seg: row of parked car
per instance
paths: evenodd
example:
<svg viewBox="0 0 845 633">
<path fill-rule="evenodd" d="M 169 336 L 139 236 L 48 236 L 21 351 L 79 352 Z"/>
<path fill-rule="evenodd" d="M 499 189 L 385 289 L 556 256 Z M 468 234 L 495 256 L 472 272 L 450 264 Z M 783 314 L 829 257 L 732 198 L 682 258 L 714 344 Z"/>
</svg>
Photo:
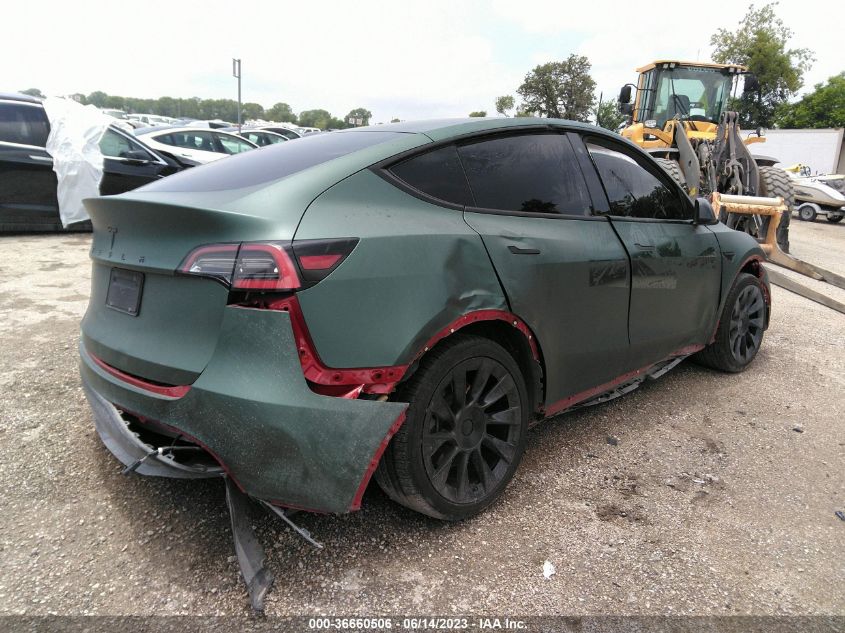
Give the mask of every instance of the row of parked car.
<svg viewBox="0 0 845 633">
<path fill-rule="evenodd" d="M 199 122 L 184 122 L 179 125 L 170 125 L 161 117 L 157 120 L 147 119 L 148 126 L 136 128 L 118 124 L 118 118 L 103 135 L 99 145 L 104 158 L 103 176 L 100 185 L 101 195 L 110 195 L 128 191 L 181 170 L 253 149 L 300 138 L 300 133 L 283 126 L 267 125 L 243 128 L 239 131 L 237 127 L 198 127 Z M 59 214 L 56 176 L 53 170 L 53 158 L 45 149 L 51 126 L 40 99 L 25 95 L 0 93 L 0 232 L 63 230 Z M 70 225 L 66 230 L 90 230 L 90 221 Z"/>
</svg>

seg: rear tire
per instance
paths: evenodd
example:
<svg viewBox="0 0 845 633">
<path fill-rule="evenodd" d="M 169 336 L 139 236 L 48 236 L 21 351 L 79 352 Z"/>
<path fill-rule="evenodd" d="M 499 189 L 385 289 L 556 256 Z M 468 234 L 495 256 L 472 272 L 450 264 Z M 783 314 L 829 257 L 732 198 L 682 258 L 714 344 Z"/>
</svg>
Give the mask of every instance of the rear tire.
<svg viewBox="0 0 845 633">
<path fill-rule="evenodd" d="M 766 197 L 782 197 L 787 207 L 786 211 L 782 216 L 776 235 L 778 244 L 785 253 L 789 253 L 789 225 L 792 212 L 795 207 L 794 188 L 789 175 L 782 169 L 770 166 L 759 166 L 759 195 Z M 770 218 L 766 216 L 763 220 L 761 237 L 765 236 Z"/>
<path fill-rule="evenodd" d="M 530 408 L 526 384 L 518 365 L 505 349 L 486 338 L 459 334 L 450 338 L 425 356 L 418 370 L 396 395 L 396 400 L 409 402 L 405 422 L 389 444 L 375 473 L 377 483 L 391 499 L 415 511 L 437 518 L 452 521 L 463 520 L 481 512 L 499 497 L 515 472 L 524 451 Z"/>
<path fill-rule="evenodd" d="M 765 301 L 765 289 L 762 282 L 756 276 L 746 273 L 740 273 L 725 302 L 714 341 L 692 357 L 695 362 L 724 372 L 735 373 L 743 371 L 754 359 L 761 346 L 767 319 L 767 309 Z"/>
<path fill-rule="evenodd" d="M 817 217 L 817 213 L 815 209 L 812 205 L 804 204 L 798 207 L 798 214 L 799 218 L 803 221 L 814 222 Z"/>
</svg>

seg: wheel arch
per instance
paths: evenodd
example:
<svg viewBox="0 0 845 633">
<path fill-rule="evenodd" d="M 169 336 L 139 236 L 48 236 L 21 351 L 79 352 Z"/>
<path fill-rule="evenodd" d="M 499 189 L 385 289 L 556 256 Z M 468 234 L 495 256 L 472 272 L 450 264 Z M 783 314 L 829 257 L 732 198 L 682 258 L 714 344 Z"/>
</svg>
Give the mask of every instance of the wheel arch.
<svg viewBox="0 0 845 633">
<path fill-rule="evenodd" d="M 517 316 L 504 310 L 478 310 L 464 315 L 433 336 L 428 343 L 417 355 L 399 382 L 407 381 L 415 372 L 425 356 L 456 334 L 470 334 L 483 337 L 502 346 L 517 362 L 525 378 L 532 411 L 539 414 L 544 403 L 545 365 L 540 343 L 525 322 Z"/>
</svg>

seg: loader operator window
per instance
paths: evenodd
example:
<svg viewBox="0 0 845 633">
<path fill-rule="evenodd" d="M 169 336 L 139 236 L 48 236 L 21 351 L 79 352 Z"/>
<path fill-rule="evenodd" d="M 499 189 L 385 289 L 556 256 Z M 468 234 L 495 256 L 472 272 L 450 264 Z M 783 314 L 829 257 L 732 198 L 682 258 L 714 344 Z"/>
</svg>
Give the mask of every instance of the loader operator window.
<svg viewBox="0 0 845 633">
<path fill-rule="evenodd" d="M 657 121 L 657 127 L 662 128 L 667 121 L 677 117 L 683 120 L 718 122 L 725 102 L 729 95 L 732 83 L 732 76 L 724 74 L 717 69 L 705 68 L 679 67 L 672 69 L 659 69 L 656 89 L 653 95 L 648 95 L 653 101 L 651 118 Z"/>
</svg>

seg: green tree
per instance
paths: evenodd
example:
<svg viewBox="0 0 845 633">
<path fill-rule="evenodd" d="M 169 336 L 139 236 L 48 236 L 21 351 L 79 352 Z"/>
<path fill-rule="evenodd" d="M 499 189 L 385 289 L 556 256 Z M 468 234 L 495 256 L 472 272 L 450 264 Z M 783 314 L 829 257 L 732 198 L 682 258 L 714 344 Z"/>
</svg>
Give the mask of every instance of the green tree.
<svg viewBox="0 0 845 633">
<path fill-rule="evenodd" d="M 86 98 L 87 103 L 95 106 L 99 108 L 106 107 L 105 105 L 108 95 L 101 91 L 95 91 L 88 95 Z"/>
<path fill-rule="evenodd" d="M 552 62 L 539 65 L 526 75 L 524 82 L 517 90 L 524 100 L 523 110 L 539 113 L 542 117 L 563 118 L 579 121 L 586 121 L 590 114 L 594 101 L 595 83 L 589 73 L 591 65 L 586 57 L 572 54 L 563 62 Z"/>
<path fill-rule="evenodd" d="M 297 117 L 289 104 L 282 102 L 280 102 L 273 105 L 265 114 L 269 120 L 277 122 L 284 122 L 297 123 Z"/>
<path fill-rule="evenodd" d="M 502 95 L 504 96 L 497 97 L 495 101 L 495 108 L 498 113 L 504 116 L 509 116 L 508 111 L 512 110 L 515 106 L 515 102 L 513 96 L 509 95 Z"/>
<path fill-rule="evenodd" d="M 395 118 L 391 119 L 390 123 L 397 123 L 401 122 L 399 118 Z"/>
<path fill-rule="evenodd" d="M 485 111 L 474 111 L 469 113 L 468 117 L 478 118 L 482 118 L 487 116 L 487 112 Z"/>
<path fill-rule="evenodd" d="M 775 13 L 776 2 L 763 5 L 759 10 L 752 4 L 735 32 L 720 27 L 711 37 L 710 43 L 715 47 L 713 57 L 715 62 L 743 64 L 756 77 L 759 84 L 756 89 L 744 93 L 735 106 L 740 114 L 740 122 L 745 127 L 771 127 L 776 109 L 802 86 L 804 72 L 809 69 L 814 59 L 812 52 L 806 48 L 786 48 L 793 33 Z"/>
<path fill-rule="evenodd" d="M 612 100 L 603 101 L 594 111 L 596 120 L 596 125 L 612 131 L 617 131 L 619 127 L 628 117 L 619 112 L 616 102 Z"/>
<path fill-rule="evenodd" d="M 30 88 L 25 90 L 21 90 L 20 93 L 23 94 L 39 98 L 45 98 L 45 95 L 37 88 Z"/>
<path fill-rule="evenodd" d="M 316 109 L 300 112 L 298 119 L 298 124 L 303 127 L 317 127 L 315 128 L 325 129 L 329 127 L 332 119 L 333 118 L 329 112 L 323 109 Z"/>
<path fill-rule="evenodd" d="M 263 106 L 257 103 L 250 102 L 242 104 L 242 120 L 260 119 L 264 117 L 265 113 Z"/>
<path fill-rule="evenodd" d="M 845 71 L 829 78 L 826 84 L 816 84 L 814 91 L 806 95 L 799 101 L 793 104 L 782 104 L 776 112 L 775 121 L 779 128 L 829 128 L 845 127 Z"/>
<path fill-rule="evenodd" d="M 363 126 L 369 126 L 369 121 L 372 117 L 372 113 L 365 108 L 360 107 L 352 110 L 348 113 L 344 119 L 345 126 L 353 126 L 349 122 L 350 118 L 359 119 L 363 119 Z"/>
</svg>

